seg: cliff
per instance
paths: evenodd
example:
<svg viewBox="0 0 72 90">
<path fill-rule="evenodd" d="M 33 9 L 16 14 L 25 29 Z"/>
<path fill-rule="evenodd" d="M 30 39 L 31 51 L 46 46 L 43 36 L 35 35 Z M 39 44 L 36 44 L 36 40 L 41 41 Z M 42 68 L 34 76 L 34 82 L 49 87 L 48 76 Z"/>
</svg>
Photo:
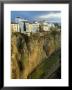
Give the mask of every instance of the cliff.
<svg viewBox="0 0 72 90">
<path fill-rule="evenodd" d="M 61 47 L 60 42 L 61 38 L 60 40 L 60 32 L 58 32 L 55 36 L 55 37 L 53 36 L 51 32 L 43 32 L 39 33 L 32 33 L 30 34 L 32 35 L 28 36 L 24 34 L 18 33 L 12 33 L 11 38 L 11 78 L 14 79 L 21 79 L 32 78 L 34 77 L 35 79 L 34 75 L 33 77 L 31 76 L 30 78 L 29 74 L 30 76 L 33 71 L 34 73 L 34 71 L 42 62 L 46 62 L 47 59 L 48 61 L 48 59 L 52 54 L 53 53 L 59 49 Z M 42 71 L 43 73 L 43 70 Z"/>
</svg>

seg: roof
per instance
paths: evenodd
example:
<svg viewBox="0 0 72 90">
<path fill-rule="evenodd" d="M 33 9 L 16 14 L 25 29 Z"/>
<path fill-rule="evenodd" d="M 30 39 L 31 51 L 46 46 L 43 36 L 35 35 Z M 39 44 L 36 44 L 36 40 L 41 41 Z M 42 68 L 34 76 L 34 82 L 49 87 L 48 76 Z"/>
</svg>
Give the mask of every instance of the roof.
<svg viewBox="0 0 72 90">
<path fill-rule="evenodd" d="M 11 21 L 11 24 L 19 24 L 14 21 Z"/>
</svg>

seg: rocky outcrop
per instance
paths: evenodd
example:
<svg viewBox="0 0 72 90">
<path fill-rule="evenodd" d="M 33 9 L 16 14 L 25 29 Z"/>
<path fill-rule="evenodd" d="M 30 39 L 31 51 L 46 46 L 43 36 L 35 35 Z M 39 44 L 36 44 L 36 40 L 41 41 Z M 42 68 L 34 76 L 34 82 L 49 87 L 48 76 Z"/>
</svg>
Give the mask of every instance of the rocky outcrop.
<svg viewBox="0 0 72 90">
<path fill-rule="evenodd" d="M 40 32 L 42 33 L 36 33 L 29 35 L 31 36 L 24 35 L 26 34 L 16 33 L 12 33 L 11 40 L 11 78 L 14 79 L 26 79 L 31 72 L 36 68 L 37 68 L 37 66 L 43 61 L 47 59 L 45 58 L 48 58 L 53 52 L 59 48 L 60 48 L 60 33 L 56 35 L 55 42 L 54 39 L 50 32 Z"/>
<path fill-rule="evenodd" d="M 46 59 L 40 63 L 37 67 L 37 68 L 34 69 L 28 76 L 28 78 L 35 79 L 39 79 L 37 78 L 42 79 L 47 79 L 48 78 L 49 79 L 54 78 L 54 79 L 58 77 L 59 78 L 60 78 L 61 72 L 59 69 L 61 65 L 60 59 L 61 61 L 61 55 L 60 57 L 61 52 L 60 48 L 54 52 Z M 60 74 L 58 76 L 57 74 L 58 70 Z"/>
</svg>

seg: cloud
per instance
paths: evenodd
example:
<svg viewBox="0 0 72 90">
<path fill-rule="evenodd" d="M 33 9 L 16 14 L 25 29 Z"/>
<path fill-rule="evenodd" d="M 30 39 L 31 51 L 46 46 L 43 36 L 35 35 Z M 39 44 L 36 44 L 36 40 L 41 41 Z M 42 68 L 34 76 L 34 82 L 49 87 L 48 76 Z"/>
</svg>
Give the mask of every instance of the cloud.
<svg viewBox="0 0 72 90">
<path fill-rule="evenodd" d="M 45 20 L 52 23 L 52 22 L 55 23 L 53 22 L 57 23 L 61 23 L 61 13 L 54 13 L 53 12 L 43 15 L 40 16 L 36 19 L 41 20 Z"/>
<path fill-rule="evenodd" d="M 43 19 L 44 18 L 48 18 L 46 19 L 51 18 L 61 18 L 61 14 L 59 13 L 50 13 L 46 15 L 39 16 L 39 18 Z"/>
</svg>

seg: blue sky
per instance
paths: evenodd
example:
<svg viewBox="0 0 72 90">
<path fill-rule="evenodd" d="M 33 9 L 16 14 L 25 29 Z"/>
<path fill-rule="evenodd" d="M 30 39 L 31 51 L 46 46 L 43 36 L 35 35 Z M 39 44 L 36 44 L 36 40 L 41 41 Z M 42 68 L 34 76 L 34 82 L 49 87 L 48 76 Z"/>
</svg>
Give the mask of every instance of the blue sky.
<svg viewBox="0 0 72 90">
<path fill-rule="evenodd" d="M 61 12 L 59 11 L 11 11 L 11 20 L 14 21 L 15 21 L 16 16 L 17 17 L 20 17 L 24 19 L 26 19 L 30 21 L 36 21 L 47 20 L 49 22 L 53 22 L 60 23 L 61 21 Z"/>
</svg>

